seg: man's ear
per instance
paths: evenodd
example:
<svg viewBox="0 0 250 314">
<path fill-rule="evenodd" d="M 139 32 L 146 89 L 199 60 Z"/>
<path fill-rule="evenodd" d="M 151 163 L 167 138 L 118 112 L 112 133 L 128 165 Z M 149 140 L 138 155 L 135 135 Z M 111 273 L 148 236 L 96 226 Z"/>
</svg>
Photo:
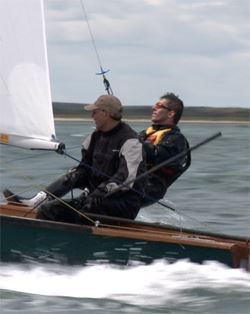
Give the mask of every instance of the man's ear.
<svg viewBox="0 0 250 314">
<path fill-rule="evenodd" d="M 168 110 L 168 118 L 173 119 L 175 115 L 175 111 L 174 110 L 170 110 L 169 112 Z"/>
</svg>

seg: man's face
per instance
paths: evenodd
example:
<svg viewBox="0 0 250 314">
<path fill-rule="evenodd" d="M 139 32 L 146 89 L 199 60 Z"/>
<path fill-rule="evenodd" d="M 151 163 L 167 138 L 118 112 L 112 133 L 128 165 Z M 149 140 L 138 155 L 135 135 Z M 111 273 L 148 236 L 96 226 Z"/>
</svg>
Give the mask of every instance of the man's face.
<svg viewBox="0 0 250 314">
<path fill-rule="evenodd" d="M 168 105 L 170 102 L 169 100 L 165 99 L 159 99 L 153 107 L 152 110 L 152 122 L 156 124 L 173 124 L 173 121 L 174 111 L 169 109 Z"/>
<path fill-rule="evenodd" d="M 95 123 L 96 127 L 96 129 L 101 131 L 105 130 L 105 128 L 108 122 L 109 116 L 108 112 L 106 110 L 102 109 L 96 109 L 92 111 L 92 117 Z"/>
</svg>

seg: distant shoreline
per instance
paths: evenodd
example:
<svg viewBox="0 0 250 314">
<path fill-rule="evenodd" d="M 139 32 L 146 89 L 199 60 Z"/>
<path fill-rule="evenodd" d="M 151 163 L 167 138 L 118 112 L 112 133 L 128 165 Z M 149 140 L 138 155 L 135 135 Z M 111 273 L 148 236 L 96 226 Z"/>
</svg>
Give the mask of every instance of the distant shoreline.
<svg viewBox="0 0 250 314">
<path fill-rule="evenodd" d="M 250 124 L 250 121 L 246 121 L 228 120 L 201 120 L 191 119 L 189 120 L 181 120 L 180 123 L 187 123 L 198 124 L 207 124 L 205 123 L 212 124 Z M 84 118 L 66 117 L 55 117 L 54 119 L 55 121 L 82 122 L 91 122 L 94 121 L 90 118 Z M 138 118 L 134 119 L 128 119 L 124 118 L 123 121 L 129 122 L 142 123 L 151 123 L 151 120 L 149 119 L 142 119 Z"/>
<path fill-rule="evenodd" d="M 250 108 L 241 108 L 237 107 L 231 108 L 230 107 L 224 108 L 204 107 L 185 107 L 184 111 L 182 116 L 181 123 L 217 123 L 234 124 L 238 123 L 243 124 L 250 124 Z M 84 104 L 63 103 L 59 103 L 53 102 L 53 110 L 56 121 L 91 121 L 90 112 L 83 110 Z M 151 106 L 124 106 L 123 119 L 124 121 L 139 122 L 146 122 L 150 123 L 151 120 L 152 108 Z"/>
</svg>

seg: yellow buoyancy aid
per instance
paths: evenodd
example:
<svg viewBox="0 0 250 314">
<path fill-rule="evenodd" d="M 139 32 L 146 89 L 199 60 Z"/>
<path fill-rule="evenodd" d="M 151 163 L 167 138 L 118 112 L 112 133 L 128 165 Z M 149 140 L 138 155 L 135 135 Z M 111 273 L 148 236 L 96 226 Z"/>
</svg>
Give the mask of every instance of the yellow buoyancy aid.
<svg viewBox="0 0 250 314">
<path fill-rule="evenodd" d="M 172 130 L 171 128 L 162 129 L 158 130 L 154 130 L 154 128 L 152 127 L 148 127 L 146 131 L 147 138 L 146 139 L 151 142 L 151 143 L 155 145 L 160 143 L 160 142 L 164 136 Z"/>
</svg>

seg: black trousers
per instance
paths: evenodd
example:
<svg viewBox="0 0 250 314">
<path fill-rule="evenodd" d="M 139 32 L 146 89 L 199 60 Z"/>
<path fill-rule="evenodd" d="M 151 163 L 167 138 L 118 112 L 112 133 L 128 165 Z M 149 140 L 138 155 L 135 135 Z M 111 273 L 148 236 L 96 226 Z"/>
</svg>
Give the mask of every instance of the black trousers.
<svg viewBox="0 0 250 314">
<path fill-rule="evenodd" d="M 147 182 L 145 184 L 144 188 L 145 194 L 142 200 L 141 208 L 142 207 L 146 207 L 151 205 L 163 198 L 167 191 L 167 187 L 166 183 L 157 176 L 153 174 L 151 174 L 148 178 Z"/>
<path fill-rule="evenodd" d="M 118 217 L 131 219 L 135 219 L 141 206 L 142 197 L 137 193 L 131 190 L 124 192 L 118 192 L 104 199 L 98 208 L 96 207 L 92 207 L 88 209 L 89 213 Z M 81 216 L 75 211 L 68 206 L 57 200 L 47 200 L 38 209 L 37 218 L 42 219 L 66 222 L 75 223 L 81 223 Z M 45 192 L 47 191 L 58 197 L 62 197 L 73 189 L 87 187 L 91 189 L 91 185 L 85 172 L 84 171 L 74 170 L 62 176 L 45 188 Z M 79 198 L 63 201 L 68 204 L 77 210 L 83 210 L 82 205 Z"/>
<path fill-rule="evenodd" d="M 60 177 L 45 188 L 45 192 L 49 192 L 54 195 L 58 197 L 61 197 L 65 195 L 72 190 L 78 188 L 82 188 L 89 187 L 89 183 L 88 179 L 87 172 L 81 169 L 73 168 L 74 169 L 70 170 L 65 174 Z"/>
</svg>

